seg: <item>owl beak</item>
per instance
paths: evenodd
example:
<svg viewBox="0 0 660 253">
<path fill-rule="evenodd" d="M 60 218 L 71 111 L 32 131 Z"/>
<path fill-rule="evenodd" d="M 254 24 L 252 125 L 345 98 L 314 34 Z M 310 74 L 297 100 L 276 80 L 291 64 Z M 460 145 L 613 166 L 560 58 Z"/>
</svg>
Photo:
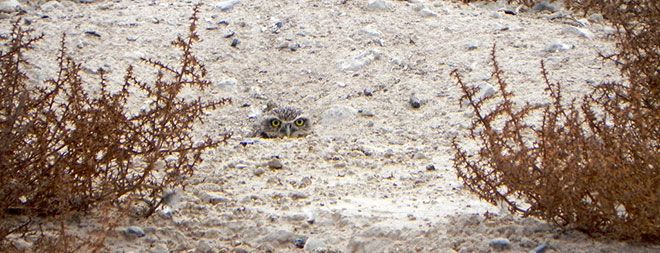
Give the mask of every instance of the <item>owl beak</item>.
<svg viewBox="0 0 660 253">
<path fill-rule="evenodd" d="M 289 137 L 291 136 L 292 128 L 291 124 L 286 124 L 285 126 L 286 136 Z"/>
</svg>

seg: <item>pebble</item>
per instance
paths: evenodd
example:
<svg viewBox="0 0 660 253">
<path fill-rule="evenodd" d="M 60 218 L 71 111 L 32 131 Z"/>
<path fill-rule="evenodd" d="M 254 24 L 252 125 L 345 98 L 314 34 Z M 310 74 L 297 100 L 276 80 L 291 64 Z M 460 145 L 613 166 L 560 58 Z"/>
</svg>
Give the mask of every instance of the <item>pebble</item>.
<svg viewBox="0 0 660 253">
<path fill-rule="evenodd" d="M 229 199 L 218 194 L 211 192 L 200 192 L 199 194 L 199 198 L 202 200 L 211 204 L 215 204 L 229 201 Z"/>
<path fill-rule="evenodd" d="M 367 5 L 367 9 L 370 10 L 375 11 L 386 10 L 390 10 L 391 6 L 392 5 L 388 2 L 384 0 L 370 0 Z"/>
<path fill-rule="evenodd" d="M 435 12 L 426 7 L 425 7 L 418 12 L 424 17 L 434 17 L 438 16 L 438 13 Z"/>
<path fill-rule="evenodd" d="M 375 116 L 375 113 L 369 110 L 364 110 L 360 109 L 362 110 L 358 110 L 358 114 L 365 117 L 371 117 Z"/>
<path fill-rule="evenodd" d="M 426 166 L 426 170 L 429 171 L 435 171 L 436 169 L 434 165 L 432 164 L 430 164 Z"/>
<path fill-rule="evenodd" d="M 546 243 L 544 243 L 529 251 L 529 253 L 544 253 L 549 247 L 550 246 Z"/>
<path fill-rule="evenodd" d="M 325 243 L 320 239 L 316 237 L 312 237 L 307 239 L 305 244 L 304 247 L 304 251 L 307 252 L 315 252 L 318 250 L 325 248 Z"/>
<path fill-rule="evenodd" d="M 602 14 L 598 13 L 593 13 L 595 14 L 591 14 L 588 18 L 589 21 L 596 23 L 600 23 L 604 21 L 604 18 Z"/>
<path fill-rule="evenodd" d="M 349 60 L 343 62 L 339 65 L 339 69 L 343 71 L 355 71 L 359 70 L 368 65 L 374 61 L 380 59 L 381 53 L 377 49 L 372 49 L 363 52 Z"/>
<path fill-rule="evenodd" d="M 511 248 L 511 244 L 509 240 L 505 238 L 495 238 L 490 241 L 489 244 L 490 247 L 496 250 L 506 250 Z"/>
<path fill-rule="evenodd" d="M 542 11 L 556 12 L 558 9 L 557 5 L 546 0 L 544 0 L 534 5 L 532 8 L 533 11 L 541 12 Z"/>
<path fill-rule="evenodd" d="M 200 240 L 196 247 L 194 252 L 197 253 L 213 253 L 214 251 L 214 249 L 210 246 L 208 242 L 202 240 L 201 242 Z"/>
<path fill-rule="evenodd" d="M 581 37 L 589 39 L 593 39 L 594 35 L 593 33 L 592 33 L 588 30 L 584 28 L 580 28 L 571 26 L 564 29 L 563 30 L 564 33 L 569 33 L 577 35 Z"/>
<path fill-rule="evenodd" d="M 48 1 L 40 6 L 40 9 L 45 12 L 50 12 L 56 9 L 62 8 L 63 6 L 60 2 L 56 1 Z"/>
<path fill-rule="evenodd" d="M 354 119 L 357 114 L 357 110 L 351 107 L 347 106 L 335 106 L 325 111 L 322 116 L 322 122 L 335 124 L 345 120 Z"/>
<path fill-rule="evenodd" d="M 302 236 L 302 237 L 295 238 L 293 241 L 294 246 L 296 246 L 298 248 L 304 248 L 306 244 L 307 238 L 306 236 Z"/>
<path fill-rule="evenodd" d="M 16 12 L 18 11 L 23 10 L 23 6 L 18 1 L 14 0 L 6 0 L 0 2 L 0 12 L 9 13 Z"/>
<path fill-rule="evenodd" d="M 168 219 L 172 218 L 174 214 L 174 210 L 170 207 L 164 207 L 159 211 L 159 215 L 163 218 Z"/>
<path fill-rule="evenodd" d="M 264 174 L 265 172 L 266 171 L 260 168 L 258 168 L 254 170 L 253 174 L 256 176 L 260 176 Z"/>
<path fill-rule="evenodd" d="M 573 46 L 560 42 L 556 42 L 551 44 L 544 49 L 544 51 L 551 53 L 566 51 L 573 48 Z"/>
<path fill-rule="evenodd" d="M 276 159 L 273 159 L 267 163 L 267 166 L 271 169 L 278 170 L 283 168 L 283 165 L 280 160 Z"/>
<path fill-rule="evenodd" d="M 496 92 L 496 88 L 491 85 L 487 83 L 481 83 L 479 86 L 479 93 L 477 96 L 478 101 L 480 101 L 487 97 L 494 95 Z M 464 105 L 468 105 L 469 103 L 469 101 L 465 100 L 461 103 Z"/>
<path fill-rule="evenodd" d="M 374 89 L 370 87 L 368 87 L 363 90 L 363 94 L 366 96 L 372 96 L 374 91 Z"/>
<path fill-rule="evenodd" d="M 235 35 L 235 32 L 233 30 L 229 29 L 223 34 L 223 38 L 229 38 Z"/>
<path fill-rule="evenodd" d="M 96 0 L 79 0 L 80 3 L 92 3 L 96 2 Z"/>
<path fill-rule="evenodd" d="M 143 237 L 146 235 L 144 231 L 141 227 L 135 226 L 131 226 L 127 228 L 126 227 L 125 233 L 126 235 L 131 236 L 139 237 Z"/>
<path fill-rule="evenodd" d="M 239 3 L 240 3 L 240 0 L 225 0 L 227 1 L 223 1 L 216 4 L 215 6 L 222 11 L 228 11 L 232 9 L 233 7 Z"/>
<path fill-rule="evenodd" d="M 478 45 L 474 43 L 470 43 L 466 45 L 466 49 L 469 51 L 475 50 L 478 49 Z"/>
<path fill-rule="evenodd" d="M 231 91 L 231 90 L 235 90 L 237 86 L 237 80 L 232 78 L 230 78 L 216 83 L 216 86 L 221 89 Z M 248 144 L 253 144 L 251 143 L 245 143 Z M 241 144 L 243 144 L 242 142 Z"/>
<path fill-rule="evenodd" d="M 236 38 L 234 38 L 231 43 L 230 45 L 233 47 L 238 47 L 236 46 L 240 44 L 240 40 Z"/>
<path fill-rule="evenodd" d="M 415 96 L 414 95 L 410 97 L 408 102 L 411 107 L 415 109 L 416 109 L 420 108 L 422 104 L 420 100 Z"/>
</svg>

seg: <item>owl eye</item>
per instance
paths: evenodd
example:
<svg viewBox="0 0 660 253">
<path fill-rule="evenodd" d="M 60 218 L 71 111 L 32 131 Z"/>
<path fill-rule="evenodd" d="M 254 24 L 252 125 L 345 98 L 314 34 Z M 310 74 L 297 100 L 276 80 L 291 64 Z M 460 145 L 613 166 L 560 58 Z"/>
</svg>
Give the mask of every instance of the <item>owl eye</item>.
<svg viewBox="0 0 660 253">
<path fill-rule="evenodd" d="M 296 126 L 300 126 L 299 127 L 304 125 L 305 123 L 306 122 L 302 119 L 296 119 L 298 120 L 294 120 L 296 121 L 294 122 Z"/>
<path fill-rule="evenodd" d="M 272 127 L 279 127 L 281 125 L 281 121 L 277 119 L 272 119 L 270 123 Z"/>
</svg>

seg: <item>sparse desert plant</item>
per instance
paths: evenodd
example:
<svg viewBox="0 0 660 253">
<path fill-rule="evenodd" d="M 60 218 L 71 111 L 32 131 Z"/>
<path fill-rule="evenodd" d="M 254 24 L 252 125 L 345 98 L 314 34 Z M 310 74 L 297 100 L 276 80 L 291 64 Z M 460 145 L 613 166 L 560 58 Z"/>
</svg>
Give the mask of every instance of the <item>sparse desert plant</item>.
<svg viewBox="0 0 660 253">
<path fill-rule="evenodd" d="M 93 84 L 84 83 L 81 73 L 82 66 L 68 55 L 65 37 L 63 35 L 57 60 L 59 68 L 57 76 L 37 85 L 24 71 L 29 65 L 24 55 L 44 36 L 32 37 L 32 31 L 23 29 L 17 21 L 0 57 L 0 179 L 0 243 L 10 234 L 28 231 L 33 228 L 31 221 L 36 217 L 57 217 L 74 212 L 86 212 L 106 202 L 118 208 L 138 203 L 147 205 L 142 215 L 150 215 L 162 202 L 165 190 L 185 185 L 185 179 L 192 175 L 195 168 L 202 160 L 203 152 L 226 141 L 230 136 L 226 134 L 220 138 L 196 137 L 192 128 L 202 120 L 205 112 L 231 101 L 226 99 L 208 101 L 185 99 L 180 95 L 184 88 L 205 89 L 212 83 L 205 79 L 206 70 L 193 53 L 192 47 L 199 39 L 196 29 L 198 6 L 193 11 L 188 36 L 178 38 L 171 44 L 182 51 L 176 67 L 151 59 L 143 59 L 147 64 L 156 67 L 158 73 L 153 83 L 141 82 L 135 75 L 132 66 L 128 67 L 121 88 L 111 93 L 105 71 L 99 70 L 99 94 L 93 94 L 88 90 Z M 130 108 L 129 99 L 138 95 L 146 98 L 146 106 L 137 111 Z M 11 214 L 19 214 L 29 219 L 22 223 L 9 222 Z"/>
<path fill-rule="evenodd" d="M 454 166 L 467 188 L 492 204 L 504 203 L 513 211 L 540 218 L 561 226 L 610 237 L 657 242 L 660 237 L 660 145 L 660 117 L 658 113 L 660 45 L 658 39 L 658 20 L 660 9 L 657 2 L 641 1 L 639 6 L 626 5 L 622 0 L 612 3 L 595 3 L 588 8 L 602 10 L 617 29 L 616 39 L 618 50 L 616 54 L 602 57 L 615 62 L 627 81 L 602 83 L 578 101 L 563 101 L 561 84 L 551 82 L 542 61 L 541 74 L 552 102 L 546 106 L 519 105 L 513 101 L 514 94 L 507 89 L 508 85 L 497 62 L 495 45 L 492 50 L 493 78 L 499 86 L 498 93 L 484 98 L 478 98 L 479 89 L 465 84 L 457 70 L 451 73 L 464 93 L 461 100 L 466 102 L 475 114 L 466 142 L 476 143 L 479 151 L 469 151 L 457 138 L 452 142 L 455 153 Z M 542 115 L 540 122 L 533 122 L 531 115 Z"/>
</svg>

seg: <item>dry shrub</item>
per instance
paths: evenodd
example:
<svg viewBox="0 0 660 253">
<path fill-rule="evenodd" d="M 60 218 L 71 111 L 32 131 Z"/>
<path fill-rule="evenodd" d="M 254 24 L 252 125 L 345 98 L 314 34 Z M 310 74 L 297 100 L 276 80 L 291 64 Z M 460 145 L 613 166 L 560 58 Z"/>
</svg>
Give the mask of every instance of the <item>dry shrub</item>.
<svg viewBox="0 0 660 253">
<path fill-rule="evenodd" d="M 106 202 L 118 207 L 125 207 L 138 203 L 147 207 L 142 214 L 149 215 L 163 202 L 164 190 L 182 186 L 202 159 L 203 152 L 229 139 L 228 133 L 217 140 L 209 137 L 196 138 L 193 132 L 193 125 L 201 121 L 204 112 L 231 101 L 224 99 L 208 101 L 185 99 L 180 95 L 184 88 L 204 89 L 212 83 L 205 79 L 206 70 L 193 54 L 192 47 L 199 39 L 196 31 L 198 6 L 194 9 L 187 37 L 179 37 L 171 44 L 182 52 L 176 67 L 155 60 L 142 59 L 148 64 L 156 68 L 158 73 L 153 83 L 140 82 L 134 74 L 132 66 L 128 67 L 120 90 L 111 93 L 104 70 L 99 70 L 99 94 L 92 94 L 85 89 L 94 85 L 83 82 L 80 71 L 83 67 L 68 55 L 64 35 L 58 57 L 59 70 L 57 76 L 37 85 L 23 72 L 29 65 L 24 56 L 42 36 L 32 36 L 32 31 L 23 29 L 16 21 L 4 51 L 0 53 L 0 140 L 0 183 L 0 242 L 10 234 L 31 230 L 33 217 L 58 217 L 75 212 L 86 212 Z M 131 110 L 128 100 L 136 97 L 146 97 L 146 106 L 138 110 Z M 20 214 L 27 218 L 21 223 L 11 222 L 12 214 Z"/>
<path fill-rule="evenodd" d="M 627 83 L 608 82 L 600 84 L 579 101 L 563 102 L 561 85 L 550 81 L 542 61 L 541 74 L 552 102 L 546 106 L 519 105 L 512 101 L 514 94 L 507 90 L 508 85 L 496 60 L 494 47 L 491 55 L 493 66 L 492 76 L 499 86 L 498 94 L 483 98 L 478 98 L 479 90 L 464 84 L 457 70 L 451 73 L 463 91 L 462 98 L 476 115 L 469 129 L 468 142 L 477 143 L 479 150 L 471 153 L 454 138 L 453 145 L 455 151 L 454 166 L 468 189 L 493 204 L 504 203 L 513 211 L 547 220 L 564 227 L 577 229 L 588 233 L 623 239 L 658 241 L 660 237 L 660 177 L 658 171 L 660 167 L 659 142 L 660 133 L 658 99 L 660 44 L 658 31 L 659 9 L 657 1 L 640 1 L 638 6 L 625 5 L 623 0 L 614 3 L 593 2 L 588 8 L 601 10 L 617 29 L 616 39 L 618 50 L 616 54 L 603 57 L 616 63 Z M 530 118 L 536 115 L 543 115 L 539 123 Z"/>
</svg>

